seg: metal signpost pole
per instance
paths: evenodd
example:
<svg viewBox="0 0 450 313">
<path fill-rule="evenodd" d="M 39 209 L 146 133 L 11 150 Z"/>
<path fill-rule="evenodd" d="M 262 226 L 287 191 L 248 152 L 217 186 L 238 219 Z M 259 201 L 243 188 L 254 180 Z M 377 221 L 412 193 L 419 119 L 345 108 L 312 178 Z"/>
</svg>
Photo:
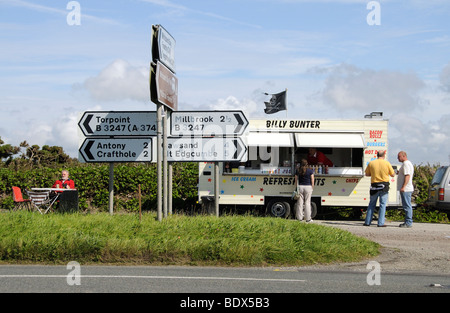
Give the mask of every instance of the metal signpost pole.
<svg viewBox="0 0 450 313">
<path fill-rule="evenodd" d="M 215 162 L 214 181 L 214 187 L 215 205 L 215 213 L 216 217 L 219 217 L 219 162 Z"/>
<path fill-rule="evenodd" d="M 172 196 L 173 192 L 172 194 L 173 185 L 172 187 L 173 171 L 173 162 L 169 163 L 168 183 L 168 192 L 170 196 L 169 195 L 168 201 L 168 205 L 169 215 L 170 217 L 173 213 L 172 208 L 172 200 L 173 200 Z"/>
<path fill-rule="evenodd" d="M 163 116 L 163 214 L 164 218 L 166 218 L 168 214 L 168 191 L 167 176 L 168 172 L 167 155 L 167 117 L 168 111 L 165 107 L 163 109 L 165 113 Z"/>
<path fill-rule="evenodd" d="M 162 129 L 162 116 L 163 104 L 157 104 L 157 215 L 158 221 L 162 221 L 162 189 L 161 191 L 162 185 Z"/>
<path fill-rule="evenodd" d="M 164 106 L 168 106 L 171 110 L 177 110 L 178 104 L 178 80 L 175 75 L 175 39 L 160 25 L 152 25 L 152 58 L 150 80 L 150 91 L 151 101 L 157 104 L 158 109 L 157 114 L 158 127 L 157 134 L 157 169 L 158 181 L 157 179 L 158 220 L 162 221 L 162 213 L 167 218 L 167 199 L 168 195 L 167 174 L 167 136 L 165 128 L 167 129 L 167 109 L 164 118 L 163 125 L 161 125 Z M 162 193 L 162 188 L 164 188 L 164 199 Z M 164 166 L 164 171 L 161 167 Z"/>
<path fill-rule="evenodd" d="M 111 162 L 109 164 L 109 211 L 110 215 L 113 215 L 113 205 L 114 199 L 113 201 L 114 193 L 114 164 L 115 163 Z"/>
</svg>

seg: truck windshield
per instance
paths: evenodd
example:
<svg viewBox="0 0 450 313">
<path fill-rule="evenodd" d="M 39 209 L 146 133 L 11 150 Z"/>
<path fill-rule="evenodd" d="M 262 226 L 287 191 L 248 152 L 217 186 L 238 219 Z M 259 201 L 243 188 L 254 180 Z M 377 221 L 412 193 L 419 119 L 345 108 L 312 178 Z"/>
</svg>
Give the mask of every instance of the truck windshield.
<svg viewBox="0 0 450 313">
<path fill-rule="evenodd" d="M 436 185 L 440 184 L 445 172 L 447 168 L 448 167 L 441 167 L 437 169 L 436 173 L 435 173 L 431 182 L 431 185 Z"/>
</svg>

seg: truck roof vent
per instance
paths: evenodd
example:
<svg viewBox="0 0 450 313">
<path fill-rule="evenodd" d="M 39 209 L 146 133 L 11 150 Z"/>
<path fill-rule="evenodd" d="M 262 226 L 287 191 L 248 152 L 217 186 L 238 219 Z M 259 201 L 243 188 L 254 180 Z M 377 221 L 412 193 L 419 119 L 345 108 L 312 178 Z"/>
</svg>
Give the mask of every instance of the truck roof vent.
<svg viewBox="0 0 450 313">
<path fill-rule="evenodd" d="M 364 116 L 364 118 L 368 118 L 373 119 L 371 118 L 381 119 L 383 116 L 383 112 L 371 112 L 371 113 Z"/>
</svg>

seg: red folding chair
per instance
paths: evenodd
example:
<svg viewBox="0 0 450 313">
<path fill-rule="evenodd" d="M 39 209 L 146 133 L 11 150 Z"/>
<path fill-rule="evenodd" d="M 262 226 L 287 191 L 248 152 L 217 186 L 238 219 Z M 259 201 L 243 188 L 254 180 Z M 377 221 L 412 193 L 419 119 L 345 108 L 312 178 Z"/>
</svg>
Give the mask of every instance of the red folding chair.
<svg viewBox="0 0 450 313">
<path fill-rule="evenodd" d="M 13 186 L 12 189 L 13 192 L 14 208 L 13 210 L 15 211 L 20 209 L 31 210 L 31 204 L 32 204 L 30 199 L 24 199 L 22 193 L 21 189 L 19 187 Z"/>
</svg>

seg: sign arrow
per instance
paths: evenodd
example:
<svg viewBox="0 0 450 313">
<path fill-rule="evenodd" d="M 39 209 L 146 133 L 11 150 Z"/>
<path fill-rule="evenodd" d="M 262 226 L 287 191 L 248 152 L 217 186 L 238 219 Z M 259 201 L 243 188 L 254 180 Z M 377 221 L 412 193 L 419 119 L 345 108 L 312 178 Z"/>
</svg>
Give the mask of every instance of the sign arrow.
<svg viewBox="0 0 450 313">
<path fill-rule="evenodd" d="M 89 125 L 90 122 L 93 116 L 93 114 L 87 114 L 85 121 L 83 123 L 84 128 L 85 128 L 87 133 L 92 134 L 93 134 L 93 132 Z"/>
<path fill-rule="evenodd" d="M 93 140 L 88 140 L 88 144 L 87 142 L 85 149 L 84 147 L 84 151 L 89 160 L 93 160 L 95 159 L 90 150 L 95 141 Z"/>
<path fill-rule="evenodd" d="M 238 141 L 237 140 L 233 140 L 233 141 L 235 148 L 235 152 L 233 156 L 233 159 L 237 159 L 237 158 L 240 153 L 240 145 L 238 145 Z"/>
<path fill-rule="evenodd" d="M 236 128 L 234 132 L 236 134 L 240 133 L 241 128 L 245 127 L 244 126 L 244 122 L 242 118 L 241 119 L 241 114 L 239 114 L 235 113 L 234 116 L 236 119 L 238 123 L 237 124 Z M 247 123 L 248 125 L 248 122 Z"/>
</svg>

